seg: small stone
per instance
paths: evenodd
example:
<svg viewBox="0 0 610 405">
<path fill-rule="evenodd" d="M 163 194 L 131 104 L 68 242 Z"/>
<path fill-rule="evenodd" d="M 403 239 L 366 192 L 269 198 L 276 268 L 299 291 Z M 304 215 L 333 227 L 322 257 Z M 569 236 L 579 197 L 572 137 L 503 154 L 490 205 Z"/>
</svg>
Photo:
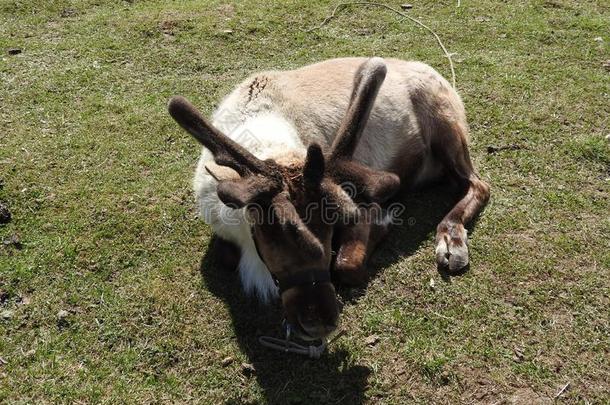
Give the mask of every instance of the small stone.
<svg viewBox="0 0 610 405">
<path fill-rule="evenodd" d="M 75 9 L 71 8 L 64 8 L 60 14 L 60 15 L 62 18 L 66 18 L 71 17 L 77 14 L 77 12 Z"/>
<path fill-rule="evenodd" d="M 23 52 L 21 48 L 9 48 L 7 52 L 8 52 L 9 55 L 17 55 Z"/>
<path fill-rule="evenodd" d="M 365 339 L 365 344 L 368 346 L 372 346 L 376 345 L 379 341 L 380 340 L 379 336 L 375 335 L 371 335 Z"/>
<path fill-rule="evenodd" d="M 17 303 L 20 305 L 27 305 L 31 303 L 30 298 L 24 295 L 20 295 L 17 300 Z"/>
<path fill-rule="evenodd" d="M 414 5 L 406 3 L 405 4 L 401 4 L 401 9 L 406 10 L 412 9 Z"/>
<path fill-rule="evenodd" d="M 226 29 L 222 31 L 224 34 L 233 34 L 233 30 L 229 29 Z"/>
<path fill-rule="evenodd" d="M 478 22 L 487 22 L 491 21 L 491 18 L 486 16 L 477 16 L 476 18 L 475 16 L 475 21 Z"/>
<path fill-rule="evenodd" d="M 255 374 L 256 371 L 253 365 L 249 363 L 242 363 L 242 374 L 243 374 L 247 377 L 249 377 Z"/>
<path fill-rule="evenodd" d="M 515 356 L 513 358 L 514 361 L 519 363 L 523 361 L 525 358 L 525 356 L 522 349 L 518 347 L 516 347 L 514 348 L 514 352 Z"/>
<path fill-rule="evenodd" d="M 602 65 L 606 71 L 610 71 L 610 60 L 608 60 L 604 62 L 603 61 Z"/>
<path fill-rule="evenodd" d="M 234 358 L 230 356 L 225 358 L 221 361 L 221 365 L 224 367 L 225 367 L 231 364 L 234 360 Z"/>
<path fill-rule="evenodd" d="M 593 39 L 595 40 L 593 41 L 600 42 L 604 42 L 603 38 L 601 37 L 597 37 Z"/>
<path fill-rule="evenodd" d="M 439 381 L 440 385 L 448 385 L 450 382 L 451 378 L 450 374 L 446 371 L 443 371 L 439 377 Z"/>
<path fill-rule="evenodd" d="M 69 313 L 68 311 L 64 310 L 60 310 L 57 314 L 57 324 L 60 329 L 69 326 L 69 322 L 68 318 L 70 314 Z"/>
<path fill-rule="evenodd" d="M 431 277 L 429 283 L 430 288 L 434 290 L 435 288 L 435 282 L 434 278 Z"/>
<path fill-rule="evenodd" d="M 10 320 L 13 316 L 13 311 L 7 310 L 3 311 L 0 313 L 0 317 L 5 320 Z"/>
<path fill-rule="evenodd" d="M 10 211 L 6 205 L 2 203 L 0 203 L 0 224 L 5 224 L 11 221 L 11 215 Z"/>
<path fill-rule="evenodd" d="M 169 20 L 165 20 L 161 22 L 160 21 L 159 28 L 166 36 L 172 36 L 175 34 L 174 31 L 175 27 L 176 29 L 176 25 L 175 21 Z"/>
<path fill-rule="evenodd" d="M 14 234 L 9 238 L 8 238 L 2 241 L 3 245 L 8 246 L 12 246 L 19 250 L 23 247 L 22 246 L 19 236 L 15 234 Z"/>
</svg>

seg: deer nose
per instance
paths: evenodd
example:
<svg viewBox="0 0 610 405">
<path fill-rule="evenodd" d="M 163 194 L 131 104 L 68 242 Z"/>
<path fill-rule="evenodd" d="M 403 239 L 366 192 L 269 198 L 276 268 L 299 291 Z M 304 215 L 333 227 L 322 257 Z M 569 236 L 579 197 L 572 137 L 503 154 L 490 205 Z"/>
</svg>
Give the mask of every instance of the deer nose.
<svg viewBox="0 0 610 405">
<path fill-rule="evenodd" d="M 297 318 L 299 325 L 304 332 L 308 335 L 313 338 L 318 339 L 324 338 L 333 332 L 337 327 L 337 322 L 325 322 L 317 316 L 312 316 L 310 312 L 307 316 L 298 316 Z"/>
</svg>

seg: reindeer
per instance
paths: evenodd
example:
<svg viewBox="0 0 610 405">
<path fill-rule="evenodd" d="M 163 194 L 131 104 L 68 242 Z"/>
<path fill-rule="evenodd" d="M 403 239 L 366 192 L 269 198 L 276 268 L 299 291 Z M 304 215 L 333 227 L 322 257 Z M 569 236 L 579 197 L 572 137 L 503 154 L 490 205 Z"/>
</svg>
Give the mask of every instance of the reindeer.
<svg viewBox="0 0 610 405">
<path fill-rule="evenodd" d="M 338 324 L 339 307 L 330 273 L 332 269 L 340 282 L 357 285 L 366 282 L 366 262 L 392 222 L 392 214 L 383 209 L 399 190 L 409 190 L 439 179 L 453 180 L 462 192 L 462 197 L 438 225 L 436 237 L 436 261 L 440 267 L 455 273 L 469 264 L 466 226 L 483 208 L 489 197 L 489 187 L 475 172 L 468 153 L 468 127 L 461 98 L 442 76 L 427 64 L 392 59 L 338 58 L 288 71 L 266 71 L 249 77 L 224 99 L 214 114 L 211 125 L 184 97 L 176 96 L 170 100 L 168 108 L 171 116 L 204 146 L 193 181 L 200 214 L 213 228 L 219 238 L 218 250 L 239 254 L 237 267 L 244 290 L 265 302 L 280 296 L 287 322 L 301 338 L 310 340 L 326 337 Z M 335 208 L 347 221 L 332 223 L 324 220 L 323 201 Z M 382 215 L 371 221 L 357 221 L 373 207 L 381 208 Z M 347 193 L 346 184 L 354 191 Z"/>
</svg>

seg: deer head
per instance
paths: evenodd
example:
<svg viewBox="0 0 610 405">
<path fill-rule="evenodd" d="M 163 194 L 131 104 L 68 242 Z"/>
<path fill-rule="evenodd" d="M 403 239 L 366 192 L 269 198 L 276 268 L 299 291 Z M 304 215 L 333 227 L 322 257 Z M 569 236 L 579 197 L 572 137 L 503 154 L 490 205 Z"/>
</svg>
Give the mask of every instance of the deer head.
<svg viewBox="0 0 610 405">
<path fill-rule="evenodd" d="M 400 181 L 395 174 L 371 169 L 356 162 L 352 158 L 386 73 L 386 66 L 381 58 L 373 58 L 364 63 L 358 70 L 347 111 L 330 150 L 325 153 L 317 143 L 309 145 L 305 159 L 289 165 L 282 165 L 273 160 L 260 160 L 243 147 L 212 126 L 185 98 L 178 96 L 171 99 L 168 108 L 172 117 L 212 153 L 218 165 L 230 167 L 239 174 L 239 178 L 218 181 L 217 195 L 224 204 L 237 209 L 246 209 L 252 221 L 251 232 L 260 256 L 278 284 L 286 319 L 296 332 L 306 339 L 323 338 L 337 327 L 339 308 L 335 291 L 330 278 L 332 236 L 335 224 L 328 221 L 329 215 L 321 210 L 335 209 L 341 219 L 352 218 L 358 214 L 358 209 L 351 197 L 340 186 L 347 182 L 354 185 L 360 199 L 380 203 L 388 199 L 399 189 Z"/>
</svg>

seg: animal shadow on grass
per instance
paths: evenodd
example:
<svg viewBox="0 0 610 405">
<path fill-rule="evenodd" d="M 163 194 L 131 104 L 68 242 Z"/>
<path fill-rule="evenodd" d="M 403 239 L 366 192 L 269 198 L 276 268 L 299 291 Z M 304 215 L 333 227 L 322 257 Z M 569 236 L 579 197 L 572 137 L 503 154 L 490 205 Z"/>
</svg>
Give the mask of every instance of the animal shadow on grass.
<svg viewBox="0 0 610 405">
<path fill-rule="evenodd" d="M 222 268 L 219 258 L 215 256 L 214 237 L 201 262 L 200 270 L 205 287 L 227 304 L 234 328 L 237 343 L 255 370 L 246 367 L 243 371 L 246 378 L 256 378 L 269 403 L 343 403 L 358 404 L 363 402 L 371 370 L 367 366 L 354 364 L 345 350 L 332 347 L 317 361 L 293 354 L 287 354 L 263 347 L 257 340 L 260 335 L 281 336 L 280 326 L 282 319 L 280 304 L 276 303 L 266 306 L 258 303 L 252 298 L 246 297 L 241 288 L 237 272 Z M 407 206 L 402 216 L 403 224 L 395 226 L 386 239 L 382 242 L 369 262 L 369 280 L 391 264 L 413 253 L 426 241 L 433 237 L 437 225 L 456 200 L 449 201 L 446 189 L 439 186 L 422 191 L 412 192 L 399 198 Z M 338 287 L 338 293 L 347 305 L 352 305 L 355 298 L 366 292 L 365 286 L 357 290 Z M 239 398 L 228 399 L 226 403 L 242 403 Z M 430 248 L 430 260 L 434 262 L 434 251 Z"/>
<path fill-rule="evenodd" d="M 241 351 L 246 355 L 254 370 L 246 368 L 242 371 L 246 378 L 256 378 L 263 391 L 268 403 L 296 404 L 303 403 L 351 403 L 358 404 L 363 402 L 363 395 L 370 370 L 363 366 L 349 364 L 348 354 L 341 350 L 333 350 L 324 354 L 320 360 L 313 360 L 294 354 L 287 354 L 263 347 L 258 341 L 259 335 L 281 336 L 280 326 L 282 319 L 280 304 L 274 303 L 267 305 L 258 304 L 254 298 L 248 297 L 242 291 L 237 272 L 221 268 L 218 264 L 219 260 L 214 255 L 214 245 L 215 241 L 213 237 L 208 250 L 201 263 L 201 272 L 205 286 L 215 295 L 223 300 L 227 304 L 233 325 L 236 339 Z M 226 400 L 227 404 L 244 403 L 239 397 Z"/>
<path fill-rule="evenodd" d="M 434 242 L 437 226 L 448 212 L 453 208 L 463 195 L 457 192 L 452 184 L 440 182 L 422 190 L 407 191 L 396 197 L 395 201 L 404 204 L 405 209 L 399 217 L 400 222 L 392 227 L 389 233 L 380 243 L 367 263 L 368 281 L 372 280 L 382 271 L 403 258 L 411 255 L 427 243 L 427 254 L 431 263 L 435 262 Z M 350 304 L 354 300 L 366 293 L 368 284 L 360 288 L 347 288 L 339 285 L 337 291 L 346 304 Z M 461 276 L 468 272 L 469 265 L 459 271 L 450 273 L 445 268 L 436 267 L 442 279 L 446 282 L 451 282 L 451 278 Z M 472 222 L 466 226 L 469 235 L 473 232 L 478 216 Z"/>
</svg>

